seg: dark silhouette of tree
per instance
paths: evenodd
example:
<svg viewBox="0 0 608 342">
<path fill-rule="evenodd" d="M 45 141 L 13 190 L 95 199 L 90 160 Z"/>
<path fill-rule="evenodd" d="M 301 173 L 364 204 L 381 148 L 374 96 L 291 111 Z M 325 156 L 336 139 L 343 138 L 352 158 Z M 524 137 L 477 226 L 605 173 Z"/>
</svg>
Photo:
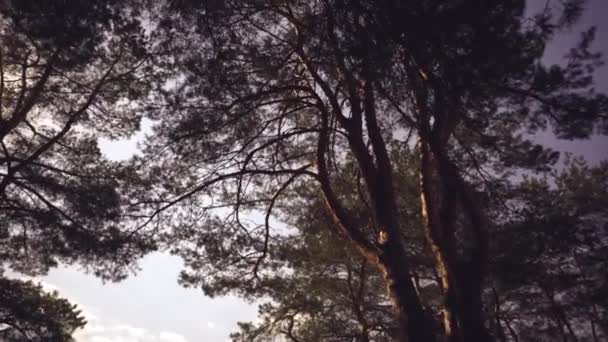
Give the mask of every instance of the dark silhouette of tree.
<svg viewBox="0 0 608 342">
<path fill-rule="evenodd" d="M 151 55 L 147 49 L 148 37 L 141 23 L 142 12 L 135 2 L 126 4 L 116 1 L 91 2 L 81 1 L 21 1 L 1 0 L 0 6 L 0 298 L 2 341 L 68 341 L 72 332 L 85 324 L 79 313 L 65 300 L 43 292 L 38 285 L 2 278 L 3 270 L 10 269 L 33 276 L 42 275 L 60 263 L 69 264 L 78 263 L 85 269 L 106 279 L 117 280 L 124 278 L 137 259 L 155 247 L 154 240 L 142 237 L 119 224 L 128 212 L 129 170 L 118 164 L 104 159 L 97 145 L 98 137 L 124 137 L 138 128 L 140 100 L 148 95 L 152 87 Z"/>
<path fill-rule="evenodd" d="M 545 66 L 540 62 L 546 43 L 577 20 L 583 2 L 569 0 L 562 9 L 550 6 L 533 18 L 524 17 L 525 1 L 465 1 L 446 4 L 433 1 L 324 1 L 233 1 L 198 3 L 185 1 L 169 4 L 161 12 L 157 36 L 178 53 L 167 63 L 176 73 L 164 90 L 167 103 L 149 114 L 159 122 L 144 159 L 154 191 L 144 195 L 141 227 L 155 225 L 176 254 L 183 256 L 188 270 L 182 275 L 183 284 L 201 286 L 209 295 L 236 291 L 246 295 L 262 285 L 276 270 L 266 260 L 282 230 L 270 227 L 274 216 L 286 215 L 276 205 L 295 188 L 311 182 L 320 188 L 326 208 L 336 223 L 330 227 L 362 255 L 385 279 L 402 334 L 412 341 L 434 341 L 443 334 L 451 341 L 493 341 L 483 303 L 489 265 L 489 218 L 484 201 L 501 187 L 508 172 L 524 170 L 547 170 L 557 159 L 557 154 L 527 139 L 521 132 L 550 128 L 561 138 L 587 138 L 593 131 L 606 132 L 607 97 L 593 91 L 593 70 L 601 61 L 590 49 L 594 30 L 583 33 L 580 45 L 571 49 L 566 66 Z M 442 294 L 442 329 L 438 328 L 430 306 L 416 289 L 412 256 L 405 247 L 404 227 L 412 224 L 399 214 L 395 160 L 386 148 L 395 141 L 408 142 L 414 136 L 420 157 L 418 168 L 420 207 Z M 356 195 L 367 207 L 373 230 L 355 218 L 349 195 L 337 191 L 348 159 L 355 164 L 362 186 Z M 246 222 L 245 214 L 258 213 L 260 220 Z"/>
<path fill-rule="evenodd" d="M 606 235 L 607 164 L 590 167 L 580 160 L 568 160 L 564 170 L 540 177 L 535 177 L 512 183 L 512 187 L 491 201 L 489 206 L 492 255 L 487 285 L 483 293 L 489 329 L 499 341 L 600 341 L 605 338 L 607 305 L 604 296 L 608 283 L 602 270 L 607 266 L 604 256 L 608 247 Z M 275 238 L 276 247 L 269 254 L 269 263 L 279 263 L 290 272 L 279 272 L 256 292 L 258 297 L 271 300 L 261 306 L 257 323 L 240 323 L 240 331 L 232 335 L 234 341 L 339 341 L 395 341 L 391 313 L 387 310 L 388 298 L 376 289 L 382 287 L 381 275 L 367 264 L 355 250 L 343 244 L 326 226 L 334 224 L 312 189 L 298 189 L 299 198 L 308 198 L 308 205 L 286 201 L 283 205 L 288 212 L 290 225 L 297 228 L 297 234 Z M 402 215 L 410 222 L 418 222 L 418 227 L 407 233 L 406 247 L 412 256 L 412 264 L 418 284 L 417 288 L 437 317 L 443 307 L 437 299 L 441 280 L 432 270 L 432 260 L 428 250 L 418 250 L 424 243 L 424 237 L 413 238 L 423 224 L 421 217 L 408 216 L 408 212 L 416 213 L 417 200 L 401 198 Z M 397 180 L 402 187 L 415 190 L 416 156 L 410 156 L 410 163 L 403 163 L 403 158 L 395 158 L 400 164 Z M 339 187 L 340 193 L 350 193 L 355 184 Z M 407 191 L 399 195 L 412 197 L 416 191 Z M 412 154 L 400 150 L 397 155 Z M 365 213 L 365 208 L 359 208 L 357 213 Z"/>
<path fill-rule="evenodd" d="M 187 286 L 201 286 L 209 296 L 234 292 L 247 297 L 271 296 L 276 301 L 262 310 L 288 338 L 327 339 L 331 326 L 343 327 L 331 337 L 386 338 L 425 342 L 446 338 L 449 342 L 511 340 L 537 335 L 546 338 L 578 339 L 587 319 L 595 341 L 605 334 L 605 305 L 599 295 L 606 288 L 600 275 L 604 236 L 599 232 L 605 219 L 601 207 L 603 193 L 579 203 L 579 184 L 601 184 L 603 172 L 580 165 L 549 181 L 515 182 L 513 173 L 550 172 L 559 154 L 533 142 L 528 134 L 550 128 L 559 138 L 577 139 L 608 131 L 608 98 L 593 89 L 593 71 L 602 61 L 591 49 L 595 30 L 586 30 L 562 66 L 544 66 L 541 60 L 546 44 L 581 16 L 584 0 L 549 2 L 539 15 L 525 17 L 525 0 L 452 2 L 381 0 L 265 1 L 255 0 L 148 2 L 0 1 L 0 266 L 36 276 L 61 263 L 78 263 L 106 279 L 121 280 L 136 260 L 159 243 L 184 259 L 187 267 L 180 280 Z M 142 156 L 125 165 L 105 160 L 97 147 L 98 137 L 123 137 L 135 130 L 143 113 L 158 122 Z M 390 328 L 373 330 L 373 302 L 384 305 L 388 298 L 397 320 Z M 350 306 L 349 310 L 328 312 L 319 290 L 335 294 L 330 303 Z M 529 278 L 510 279 L 510 266 L 532 271 Z M 335 273 L 312 288 L 306 284 L 334 267 Z M 343 298 L 336 287 L 364 288 Z M 269 333 L 243 325 L 243 334 Z M 523 309 L 533 296 L 533 311 Z M 553 190 L 565 200 L 555 203 Z M 302 215 L 315 212 L 315 221 Z"/>
<path fill-rule="evenodd" d="M 30 275 L 42 274 L 59 262 L 70 263 L 79 262 L 104 277 L 118 279 L 124 276 L 131 262 L 153 247 L 150 242 L 133 238 L 130 232 L 122 230 L 118 224 L 124 215 L 127 197 L 116 190 L 127 181 L 128 170 L 103 158 L 97 145 L 99 136 L 122 137 L 138 128 L 137 101 L 149 91 L 150 55 L 145 51 L 146 38 L 140 22 L 141 13 L 134 7 L 120 7 L 111 2 L 89 3 L 78 1 L 2 1 L 0 8 L 0 243 L 0 261 L 2 265 Z"/>
<path fill-rule="evenodd" d="M 71 336 L 75 330 L 84 326 L 86 322 L 77 308 L 66 300 L 59 297 L 57 292 L 46 293 L 41 286 L 28 281 L 0 278 L 0 327 L 0 340 L 10 342 L 24 341 L 35 342 L 53 341 L 62 342 L 74 341 Z"/>
<path fill-rule="evenodd" d="M 504 340 L 515 341 L 600 341 L 606 338 L 608 331 L 608 304 L 604 295 L 608 284 L 605 253 L 608 249 L 606 230 L 608 219 L 606 202 L 608 198 L 608 164 L 604 162 L 597 166 L 591 167 L 579 159 L 569 160 L 563 170 L 548 177 L 537 177 L 526 179 L 505 195 L 508 212 L 503 205 L 502 224 L 496 226 L 495 257 L 493 264 L 493 287 L 490 296 L 495 296 L 495 316 L 504 329 Z"/>
</svg>

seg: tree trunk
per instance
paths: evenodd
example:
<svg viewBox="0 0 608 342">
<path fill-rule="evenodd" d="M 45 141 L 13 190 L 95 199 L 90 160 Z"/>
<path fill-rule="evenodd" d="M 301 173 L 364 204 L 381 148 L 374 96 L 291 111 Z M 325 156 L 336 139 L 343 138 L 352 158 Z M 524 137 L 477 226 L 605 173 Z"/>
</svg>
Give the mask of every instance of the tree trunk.
<svg viewBox="0 0 608 342">
<path fill-rule="evenodd" d="M 421 158 L 420 181 L 421 194 L 420 199 L 422 216 L 426 227 L 426 238 L 430 245 L 435 261 L 435 268 L 439 277 L 439 285 L 445 297 L 442 313 L 442 321 L 444 333 L 447 341 L 452 341 L 456 342 L 460 340 L 459 336 L 457 318 L 458 314 L 456 308 L 457 295 L 454 286 L 456 285 L 454 279 L 453 268 L 450 264 L 454 258 L 452 251 L 449 247 L 452 245 L 452 232 L 447 230 L 442 223 L 433 195 L 437 193 L 434 188 L 433 181 L 433 167 L 432 156 L 426 144 L 421 143 Z"/>
<path fill-rule="evenodd" d="M 391 234 L 385 229 L 382 230 L 380 246 L 373 250 L 368 246 L 362 244 L 366 241 L 352 234 L 353 230 L 346 227 L 347 217 L 335 204 L 335 199 L 331 200 L 326 198 L 326 207 L 332 215 L 337 226 L 341 227 L 341 232 L 347 236 L 362 256 L 366 258 L 371 264 L 376 266 L 384 275 L 387 290 L 393 301 L 393 305 L 397 318 L 400 341 L 435 342 L 435 330 L 432 317 L 427 315 L 421 303 L 412 280 L 407 256 L 404 250 L 400 235 L 398 230 Z M 332 193 L 326 190 L 325 193 L 326 197 Z"/>
<path fill-rule="evenodd" d="M 466 182 L 462 179 L 456 167 L 448 158 L 443 151 L 435 149 L 434 154 L 438 155 L 438 171 L 444 185 L 443 191 L 455 194 L 462 207 L 463 212 L 468 221 L 468 230 L 472 235 L 473 243 L 469 251 L 470 255 L 464 260 L 452 260 L 454 276 L 456 283 L 457 300 L 455 302 L 457 307 L 460 332 L 463 341 L 493 342 L 494 339 L 485 326 L 485 320 L 483 312 L 482 294 L 487 258 L 487 238 L 485 217 Z"/>
<path fill-rule="evenodd" d="M 368 73 L 364 82 L 362 102 L 358 91 L 359 85 L 343 66 L 342 70 L 347 76 L 347 86 L 351 112 L 349 120 L 342 115 L 339 104 L 335 100 L 332 108 L 344 129 L 348 132 L 347 136 L 350 148 L 364 177 L 372 203 L 374 217 L 380 234 L 375 242 L 370 241 L 368 237 L 353 220 L 340 203 L 330 184 L 325 155 L 329 145 L 329 122 L 330 112 L 321 105 L 321 126 L 319 142 L 317 148 L 317 164 L 321 186 L 328 206 L 340 230 L 350 239 L 361 253 L 384 274 L 388 291 L 393 300 L 397 316 L 402 341 L 415 342 L 435 342 L 435 330 L 432 323 L 433 319 L 426 314 L 412 280 L 408 259 L 402 240 L 392 174 L 392 166 L 380 128 L 376 121 L 376 111 L 372 77 Z M 367 134 L 372 146 L 373 158 L 363 138 L 362 117 L 364 115 L 367 128 Z M 324 82 L 317 81 L 329 97 L 332 98 L 332 92 Z"/>
<path fill-rule="evenodd" d="M 421 303 L 411 278 L 409 267 L 404 263 L 406 256 L 398 239 L 393 239 L 389 238 L 383 246 L 380 258 L 380 268 L 384 275 L 388 291 L 392 298 L 398 321 L 400 333 L 403 341 L 435 342 L 435 331 L 432 318 L 427 315 Z"/>
<path fill-rule="evenodd" d="M 479 211 L 472 202 L 463 183 L 454 167 L 441 155 L 436 159 L 437 146 L 433 152 L 428 142 L 421 141 L 421 210 L 427 229 L 427 237 L 434 255 L 437 269 L 441 279 L 441 285 L 445 298 L 443 323 L 447 341 L 454 342 L 466 342 L 470 341 L 491 342 L 495 340 L 485 327 L 485 322 L 482 310 L 482 300 L 483 266 L 485 255 L 484 239 L 480 236 L 483 229 Z M 473 223 L 474 246 L 469 260 L 461 260 L 456 251 L 454 236 L 455 229 L 454 224 L 455 219 L 454 214 L 457 204 L 461 205 Z M 442 187 L 441 191 L 435 189 L 433 176 L 436 174 Z M 440 194 L 442 206 L 440 210 L 435 194 Z"/>
<path fill-rule="evenodd" d="M 501 322 L 501 313 L 500 306 L 501 308 L 500 298 L 495 286 L 493 284 L 491 287 L 492 293 L 494 300 L 494 316 L 492 320 L 494 323 L 494 331 L 495 335 L 500 342 L 507 342 L 508 340 L 505 332 Z"/>
<path fill-rule="evenodd" d="M 461 328 L 461 332 L 463 341 L 493 342 L 494 338 L 488 331 L 485 325 L 481 295 L 482 291 L 480 279 L 476 279 L 478 276 L 475 266 L 470 268 L 469 263 L 463 263 L 460 267 L 458 274 L 459 278 L 460 301 L 458 309 Z"/>
</svg>

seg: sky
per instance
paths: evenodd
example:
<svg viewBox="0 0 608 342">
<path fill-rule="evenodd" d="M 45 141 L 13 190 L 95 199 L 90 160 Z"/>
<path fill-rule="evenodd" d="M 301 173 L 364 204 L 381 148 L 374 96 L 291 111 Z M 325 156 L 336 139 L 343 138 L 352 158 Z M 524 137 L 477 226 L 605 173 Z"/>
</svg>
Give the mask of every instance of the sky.
<svg viewBox="0 0 608 342">
<path fill-rule="evenodd" d="M 586 29 L 592 26 L 596 26 L 596 38 L 593 47 L 603 53 L 605 61 L 608 63 L 608 0 L 588 0 L 587 8 L 578 26 L 569 32 L 562 33 L 557 39 L 547 46 L 544 57 L 545 63 L 555 64 L 563 61 L 563 57 L 576 42 L 580 35 L 581 29 Z M 582 155 L 586 159 L 592 163 L 608 158 L 608 136 L 600 136 L 596 137 L 590 141 L 586 140 L 570 141 L 554 139 L 552 134 L 547 132 L 543 133 L 537 133 L 536 139 L 544 144 L 552 147 L 556 150 L 564 152 L 570 152 L 576 155 Z M 595 74 L 596 90 L 601 92 L 608 93 L 608 64 L 596 70 L 596 76 Z M 547 0 L 528 0 L 528 6 L 533 10 L 542 8 L 547 2 Z"/>
<path fill-rule="evenodd" d="M 178 258 L 158 253 L 145 257 L 140 265 L 143 271 L 119 283 L 109 283 L 104 285 L 99 279 L 91 275 L 87 275 L 75 268 L 61 268 L 52 270 L 48 276 L 43 278 L 43 286 L 58 290 L 60 294 L 79 306 L 88 322 L 87 326 L 75 334 L 76 342 L 204 342 L 227 341 L 229 332 L 236 331 L 236 321 L 248 321 L 255 318 L 257 308 L 237 298 L 227 297 L 216 299 L 205 297 L 201 290 L 181 288 L 177 283 L 178 272 L 181 268 L 181 262 Z"/>
<path fill-rule="evenodd" d="M 156 253 L 147 256 L 140 262 L 141 272 L 119 283 L 103 284 L 100 280 L 73 267 L 61 267 L 53 270 L 45 277 L 41 278 L 42 284 L 48 289 L 57 289 L 60 294 L 79 306 L 89 323 L 84 329 L 77 332 L 75 336 L 78 342 L 227 342 L 229 333 L 235 331 L 237 321 L 249 321 L 255 318 L 257 310 L 256 306 L 234 297 L 206 298 L 201 290 L 181 288 L 176 282 L 181 266 L 181 260 L 165 254 Z M 560 150 L 582 155 L 587 159 L 595 162 L 608 156 L 608 138 L 602 137 L 580 142 L 556 141 L 549 133 L 540 133 L 536 138 Z M 608 54 L 608 19 L 608 0 L 592 0 L 583 19 L 583 25 L 598 25 L 596 47 Z M 127 140 L 119 141 L 100 140 L 100 146 L 104 154 L 112 159 L 122 160 L 128 158 L 137 151 L 137 143 L 145 135 L 141 132 Z M 575 30 L 550 45 L 545 60 L 557 63 L 579 34 Z M 597 73 L 599 90 L 608 92 L 608 67 L 603 67 Z M 538 4 L 547 0 L 534 0 Z M 151 124 L 144 122 L 144 129 Z"/>
</svg>

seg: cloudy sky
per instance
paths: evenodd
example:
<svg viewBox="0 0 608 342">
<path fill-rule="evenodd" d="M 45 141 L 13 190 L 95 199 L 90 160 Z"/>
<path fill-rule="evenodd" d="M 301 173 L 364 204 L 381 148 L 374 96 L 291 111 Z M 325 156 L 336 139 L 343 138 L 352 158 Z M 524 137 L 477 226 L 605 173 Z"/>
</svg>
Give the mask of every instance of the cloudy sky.
<svg viewBox="0 0 608 342">
<path fill-rule="evenodd" d="M 116 284 L 102 284 L 100 280 L 92 276 L 84 274 L 76 269 L 64 268 L 55 270 L 43 279 L 43 285 L 57 290 L 80 307 L 87 319 L 88 323 L 84 330 L 78 331 L 76 335 L 76 342 L 166 342 L 227 341 L 228 334 L 235 330 L 237 321 L 251 320 L 255 317 L 256 307 L 236 298 L 209 299 L 199 290 L 181 288 L 176 282 L 178 272 L 181 266 L 179 259 L 164 254 L 154 254 L 145 258 L 141 264 L 142 271 L 135 276 Z"/>
<path fill-rule="evenodd" d="M 140 265 L 142 269 L 137 275 L 117 284 L 104 284 L 98 279 L 73 268 L 61 268 L 51 271 L 47 277 L 41 278 L 46 288 L 57 289 L 64 296 L 78 304 L 85 314 L 89 324 L 76 334 L 77 342 L 217 342 L 228 341 L 228 334 L 236 329 L 236 322 L 254 319 L 257 308 L 237 298 L 227 297 L 214 299 L 206 298 L 200 290 L 181 288 L 177 283 L 177 276 L 181 267 L 179 259 L 164 254 L 152 254 L 143 259 Z M 592 160 L 607 158 L 608 138 L 599 138 L 591 142 L 557 142 L 548 135 L 539 135 L 539 139 L 551 143 L 556 149 L 581 154 Z M 605 21 L 608 16 L 608 0 L 592 0 L 583 21 L 585 25 L 598 25 L 598 38 L 596 46 L 608 54 L 608 25 Z M 141 133 L 129 140 L 116 142 L 101 141 L 101 148 L 108 157 L 115 159 L 125 159 L 135 152 L 137 143 L 142 137 Z M 548 48 L 547 60 L 557 62 L 578 34 L 573 32 Z M 604 67 L 598 74 L 598 89 L 608 92 L 608 68 Z M 535 0 L 544 5 L 546 0 Z"/>
</svg>

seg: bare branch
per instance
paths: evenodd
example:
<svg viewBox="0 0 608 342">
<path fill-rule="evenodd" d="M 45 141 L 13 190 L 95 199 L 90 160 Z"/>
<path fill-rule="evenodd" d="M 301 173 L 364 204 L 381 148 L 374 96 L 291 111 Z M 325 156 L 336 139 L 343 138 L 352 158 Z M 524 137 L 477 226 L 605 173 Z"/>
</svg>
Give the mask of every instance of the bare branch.
<svg viewBox="0 0 608 342">
<path fill-rule="evenodd" d="M 262 262 L 265 258 L 267 254 L 268 248 L 268 244 L 270 232 L 270 218 L 276 201 L 282 193 L 284 191 L 288 188 L 290 184 L 294 182 L 301 174 L 296 173 L 291 176 L 287 181 L 283 183 L 273 196 L 270 201 L 270 202 L 266 211 L 265 220 L 265 228 L 264 243 L 263 247 L 262 254 L 256 261 L 253 272 L 255 278 L 258 278 L 258 270 Z"/>
<path fill-rule="evenodd" d="M 16 127 L 24 120 L 31 109 L 35 104 L 43 90 L 44 87 L 51 74 L 55 60 L 57 57 L 58 53 L 56 50 L 47 62 L 43 73 L 38 81 L 34 86 L 26 98 L 27 82 L 26 84 L 27 56 L 22 69 L 22 86 L 21 93 L 11 116 L 6 122 L 0 121 L 0 140 L 4 139 L 6 135 Z"/>
<path fill-rule="evenodd" d="M 327 207 L 331 213 L 337 226 L 340 227 L 345 236 L 352 240 L 357 248 L 367 257 L 373 260 L 377 258 L 377 249 L 367 238 L 344 208 L 337 197 L 331 185 L 329 173 L 327 167 L 325 155 L 328 148 L 329 137 L 328 126 L 328 120 L 329 114 L 322 106 L 321 121 L 321 130 L 319 134 L 317 153 L 317 161 L 318 177 L 325 199 Z"/>
</svg>

